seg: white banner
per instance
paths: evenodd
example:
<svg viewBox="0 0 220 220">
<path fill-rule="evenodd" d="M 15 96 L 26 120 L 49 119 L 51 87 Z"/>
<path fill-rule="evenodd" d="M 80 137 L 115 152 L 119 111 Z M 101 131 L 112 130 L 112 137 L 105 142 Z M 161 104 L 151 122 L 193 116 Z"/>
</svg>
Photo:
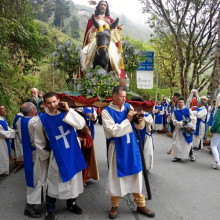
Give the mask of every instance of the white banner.
<svg viewBox="0 0 220 220">
<path fill-rule="evenodd" d="M 153 71 L 138 71 L 136 72 L 137 84 L 137 88 L 140 89 L 152 89 L 153 87 Z"/>
</svg>

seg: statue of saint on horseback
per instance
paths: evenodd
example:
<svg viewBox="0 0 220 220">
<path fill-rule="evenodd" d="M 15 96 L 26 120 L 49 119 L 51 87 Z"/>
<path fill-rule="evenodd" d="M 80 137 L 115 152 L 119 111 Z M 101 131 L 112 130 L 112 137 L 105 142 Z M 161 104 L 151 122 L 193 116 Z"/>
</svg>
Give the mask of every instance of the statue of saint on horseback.
<svg viewBox="0 0 220 220">
<path fill-rule="evenodd" d="M 121 28 L 118 24 L 119 19 L 118 18 L 114 21 L 110 16 L 109 11 L 109 7 L 107 1 L 100 1 L 96 7 L 95 13 L 88 21 L 85 33 L 82 51 L 81 50 L 81 55 L 80 62 L 81 66 L 80 71 L 81 75 L 85 75 L 87 68 L 91 67 L 95 68 L 96 64 L 100 66 L 107 71 L 114 71 L 117 78 L 125 78 L 124 67 L 122 53 L 122 32 Z"/>
</svg>

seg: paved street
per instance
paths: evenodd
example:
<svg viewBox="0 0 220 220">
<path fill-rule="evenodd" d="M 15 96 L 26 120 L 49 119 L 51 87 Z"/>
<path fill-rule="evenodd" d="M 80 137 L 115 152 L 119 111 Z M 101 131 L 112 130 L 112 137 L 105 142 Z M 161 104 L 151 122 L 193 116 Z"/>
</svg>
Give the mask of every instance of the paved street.
<svg viewBox="0 0 220 220">
<path fill-rule="evenodd" d="M 153 210 L 156 214 L 155 220 L 216 220 L 220 219 L 220 170 L 215 170 L 210 167 L 213 159 L 206 148 L 202 151 L 196 153 L 196 162 L 192 162 L 187 160 L 176 163 L 171 162 L 172 156 L 165 154 L 171 146 L 172 139 L 163 134 L 153 134 L 155 148 L 154 169 L 150 171 L 149 177 L 151 185 L 152 195 L 152 200 L 147 202 L 148 207 Z M 78 202 L 79 206 L 83 209 L 83 215 L 77 216 L 66 210 L 65 201 L 58 201 L 55 213 L 58 220 L 80 219 L 89 220 L 101 220 L 108 219 L 108 212 L 110 205 L 109 198 L 105 193 L 105 186 L 107 175 L 106 154 L 105 139 L 102 127 L 96 124 L 95 144 L 100 176 L 100 181 L 88 181 L 84 194 L 79 197 Z M 22 168 L 17 174 L 12 173 L 2 181 L 0 183 L 0 219 L 5 220 L 18 220 L 31 219 L 24 216 L 23 212 L 26 201 L 26 196 L 24 175 L 24 171 Z M 147 218 L 135 212 L 135 207 L 132 196 L 130 194 L 121 200 L 118 219 L 121 220 L 142 220 Z M 44 213 L 45 202 L 38 208 Z M 145 187 L 143 193 L 146 195 Z M 39 219 L 44 219 L 44 216 Z"/>
</svg>

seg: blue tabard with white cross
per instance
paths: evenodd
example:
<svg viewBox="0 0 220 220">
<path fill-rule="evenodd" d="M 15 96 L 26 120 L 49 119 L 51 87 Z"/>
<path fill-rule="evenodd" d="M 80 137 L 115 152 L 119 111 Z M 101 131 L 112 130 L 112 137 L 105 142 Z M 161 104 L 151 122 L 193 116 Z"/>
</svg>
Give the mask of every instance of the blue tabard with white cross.
<svg viewBox="0 0 220 220">
<path fill-rule="evenodd" d="M 3 116 L 4 120 L 0 120 L 0 124 L 6 132 L 7 130 L 8 132 L 8 127 L 5 117 L 4 118 Z M 10 157 L 11 155 L 10 143 L 9 139 L 5 139 L 6 144 L 8 149 L 8 153 Z"/>
<path fill-rule="evenodd" d="M 86 164 L 77 139 L 77 135 L 73 127 L 62 120 L 65 116 L 66 112 L 62 112 L 58 114 L 53 116 L 45 113 L 40 116 L 40 119 L 42 123 L 49 140 L 50 146 L 53 151 L 58 167 L 62 182 L 66 182 L 72 179 L 74 175 L 86 168 Z"/>
<path fill-rule="evenodd" d="M 116 159 L 117 167 L 117 176 L 120 177 L 128 176 L 136 174 L 142 171 L 142 166 L 141 157 L 134 126 L 133 122 L 131 122 L 131 123 L 133 130 L 132 132 L 124 136 L 111 138 L 111 139 L 115 140 Z M 127 103 L 125 103 L 124 106 L 124 111 L 120 112 L 117 111 L 109 107 L 104 108 L 110 115 L 114 121 L 115 123 L 120 124 L 127 118 L 128 110 L 131 106 Z"/>
<path fill-rule="evenodd" d="M 210 116 L 208 124 L 208 126 L 212 126 L 214 117 L 215 105 L 212 109 L 211 113 L 210 111 Z"/>
<path fill-rule="evenodd" d="M 22 143 L 23 149 L 24 165 L 26 184 L 28 186 L 34 188 L 33 173 L 33 167 L 32 152 L 37 149 L 31 146 L 31 145 L 29 133 L 28 129 L 28 125 L 29 121 L 32 117 L 27 117 L 29 118 L 22 117 L 21 120 L 21 127 Z"/>
<path fill-rule="evenodd" d="M 157 111 L 157 114 L 156 112 L 154 116 L 155 118 L 155 124 L 162 124 L 163 122 L 163 115 L 160 115 Z M 162 105 L 160 106 L 155 106 L 155 110 L 158 109 L 161 111 L 163 110 L 163 106 Z"/>
<path fill-rule="evenodd" d="M 196 126 L 196 130 L 194 134 L 194 135 L 198 136 L 199 135 L 200 125 L 201 122 L 204 123 L 206 122 L 200 118 L 197 118 Z M 204 109 L 205 108 L 197 108 L 196 111 L 198 112 Z"/>
<path fill-rule="evenodd" d="M 89 116 L 86 116 L 86 120 L 86 124 L 89 128 L 90 129 L 92 138 L 94 139 L 94 132 L 95 134 L 94 129 L 94 123 Z M 88 113 L 92 113 L 93 115 L 94 109 L 93 107 L 90 109 L 86 107 L 83 107 L 83 113 L 86 115 Z"/>
<path fill-rule="evenodd" d="M 177 121 L 181 121 L 185 118 L 190 118 L 189 108 L 183 108 L 182 110 L 176 109 L 178 110 L 174 110 L 175 118 L 176 116 Z M 190 135 L 186 135 L 183 131 L 183 135 L 187 143 L 190 144 L 192 142 L 193 138 L 193 134 Z"/>
</svg>

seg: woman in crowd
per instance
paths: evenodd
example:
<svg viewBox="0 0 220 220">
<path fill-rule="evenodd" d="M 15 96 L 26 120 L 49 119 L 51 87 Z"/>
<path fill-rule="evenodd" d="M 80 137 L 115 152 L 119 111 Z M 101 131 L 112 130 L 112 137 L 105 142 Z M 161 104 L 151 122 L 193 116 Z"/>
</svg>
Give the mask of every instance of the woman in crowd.
<svg viewBox="0 0 220 220">
<path fill-rule="evenodd" d="M 211 141 L 211 147 L 212 153 L 214 157 L 214 162 L 212 163 L 212 167 L 215 169 L 220 169 L 220 92 L 216 100 L 215 112 L 214 119 L 212 126 L 210 130 L 210 131 L 213 135 Z"/>
</svg>

